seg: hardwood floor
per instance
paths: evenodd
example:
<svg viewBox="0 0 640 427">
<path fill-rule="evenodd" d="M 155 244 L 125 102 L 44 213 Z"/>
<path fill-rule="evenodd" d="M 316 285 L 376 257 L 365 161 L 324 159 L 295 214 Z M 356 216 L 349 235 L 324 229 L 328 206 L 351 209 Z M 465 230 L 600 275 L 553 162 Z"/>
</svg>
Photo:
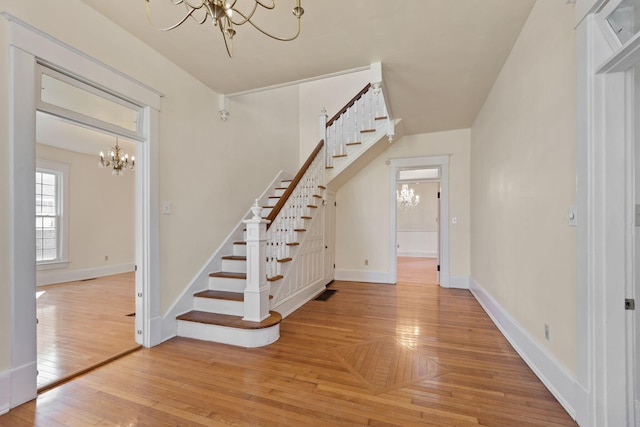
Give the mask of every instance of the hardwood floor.
<svg viewBox="0 0 640 427">
<path fill-rule="evenodd" d="M 434 284 L 438 285 L 437 270 L 437 266 L 438 262 L 437 258 L 402 257 L 397 257 L 397 279 L 398 283 Z"/>
<path fill-rule="evenodd" d="M 135 280 L 134 273 L 126 273 L 84 281 L 72 282 L 37 288 L 39 292 L 45 291 L 37 298 L 37 310 L 38 388 L 42 390 L 55 385 L 69 377 L 112 359 L 117 356 L 139 347 L 135 342 L 135 317 L 129 316 L 135 312 Z"/>
<path fill-rule="evenodd" d="M 140 350 L 40 395 L 37 400 L 23 405 L 0 417 L 0 426 L 112 426 L 359 426 L 484 426 L 511 427 L 576 425 L 553 397 L 510 346 L 468 291 L 442 288 L 434 284 L 399 281 L 397 286 L 337 281 L 330 288 L 338 291 L 326 301 L 312 301 L 281 322 L 281 339 L 266 348 L 248 349 L 181 338 L 174 338 L 154 348 Z"/>
</svg>

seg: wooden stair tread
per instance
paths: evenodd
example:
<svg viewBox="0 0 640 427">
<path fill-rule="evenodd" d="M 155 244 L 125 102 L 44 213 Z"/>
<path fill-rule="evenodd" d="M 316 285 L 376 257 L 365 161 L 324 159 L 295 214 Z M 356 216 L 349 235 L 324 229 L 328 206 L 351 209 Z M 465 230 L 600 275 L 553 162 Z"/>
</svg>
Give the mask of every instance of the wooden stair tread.
<svg viewBox="0 0 640 427">
<path fill-rule="evenodd" d="M 246 279 L 246 273 L 225 272 L 216 272 L 214 273 L 210 273 L 209 276 L 212 277 L 226 278 L 239 279 Z"/>
<path fill-rule="evenodd" d="M 244 301 L 244 293 L 223 291 L 215 290 L 206 290 L 194 294 L 194 297 L 206 298 L 233 301 Z"/>
<path fill-rule="evenodd" d="M 375 132 L 375 129 L 364 129 L 366 130 L 361 130 L 360 133 L 368 133 Z"/>
<path fill-rule="evenodd" d="M 299 217 L 302 219 L 309 220 L 313 218 L 310 216 L 303 216 Z"/>
<path fill-rule="evenodd" d="M 213 313 L 198 311 L 194 310 L 177 317 L 177 320 L 189 321 L 194 322 L 212 325 L 236 328 L 239 329 L 262 329 L 277 325 L 281 322 L 282 317 L 278 312 L 272 311 L 269 312 L 270 316 L 261 322 L 254 322 L 242 320 L 242 316 L 237 316 Z"/>
<path fill-rule="evenodd" d="M 292 231 L 297 232 L 306 232 L 306 229 L 297 228 L 299 229 L 295 229 Z"/>
<path fill-rule="evenodd" d="M 279 280 L 283 278 L 283 276 L 281 275 L 275 275 L 277 276 L 269 277 L 268 276 L 267 281 L 271 282 Z"/>
<path fill-rule="evenodd" d="M 206 298 L 233 301 L 237 301 L 244 302 L 244 293 L 239 292 L 235 292 L 215 290 L 206 290 L 194 294 L 194 297 Z M 273 296 L 269 294 L 269 299 L 273 299 Z"/>
<path fill-rule="evenodd" d="M 231 260 L 246 261 L 246 256 L 234 255 L 227 255 L 222 257 L 223 260 Z"/>
<path fill-rule="evenodd" d="M 335 167 L 331 166 L 325 166 L 325 169 L 332 169 Z"/>
<path fill-rule="evenodd" d="M 287 246 L 297 246 L 301 244 L 298 242 L 289 242 L 291 243 L 286 243 Z"/>
<path fill-rule="evenodd" d="M 246 242 L 244 241 L 234 241 L 233 244 L 236 245 L 246 245 Z"/>
<path fill-rule="evenodd" d="M 324 190 L 326 189 L 326 187 L 322 185 L 318 185 L 317 187 Z"/>
<path fill-rule="evenodd" d="M 313 197 L 316 198 L 322 199 L 323 196 L 315 194 L 314 193 Z"/>
<path fill-rule="evenodd" d="M 360 142 L 349 142 L 351 143 L 346 143 L 347 146 L 359 145 L 363 144 Z"/>
<path fill-rule="evenodd" d="M 387 116 L 379 116 L 374 118 L 376 119 L 374 120 L 384 120 L 388 118 Z"/>
<path fill-rule="evenodd" d="M 313 205 L 307 205 L 308 208 L 316 208 L 319 206 Z"/>
<path fill-rule="evenodd" d="M 279 259 L 276 260 L 277 262 L 282 263 L 288 262 L 292 261 L 292 258 L 288 257 L 287 258 Z"/>
<path fill-rule="evenodd" d="M 337 155 L 334 155 L 331 157 L 336 158 L 347 157 L 347 154 L 341 154 Z"/>
</svg>

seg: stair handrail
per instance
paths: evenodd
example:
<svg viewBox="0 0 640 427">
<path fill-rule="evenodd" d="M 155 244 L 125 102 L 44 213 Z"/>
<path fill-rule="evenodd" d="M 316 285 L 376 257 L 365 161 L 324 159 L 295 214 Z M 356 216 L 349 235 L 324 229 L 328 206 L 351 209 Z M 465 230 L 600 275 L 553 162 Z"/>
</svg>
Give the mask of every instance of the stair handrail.
<svg viewBox="0 0 640 427">
<path fill-rule="evenodd" d="M 267 229 L 269 229 L 295 189 L 305 174 L 324 145 L 324 140 L 321 140 L 309 156 L 292 181 L 269 214 L 266 219 L 270 221 L 267 225 Z"/>
<path fill-rule="evenodd" d="M 326 128 L 330 127 L 338 118 L 348 110 L 371 88 L 371 84 L 369 83 L 355 96 L 337 113 L 329 120 L 327 121 Z"/>
</svg>

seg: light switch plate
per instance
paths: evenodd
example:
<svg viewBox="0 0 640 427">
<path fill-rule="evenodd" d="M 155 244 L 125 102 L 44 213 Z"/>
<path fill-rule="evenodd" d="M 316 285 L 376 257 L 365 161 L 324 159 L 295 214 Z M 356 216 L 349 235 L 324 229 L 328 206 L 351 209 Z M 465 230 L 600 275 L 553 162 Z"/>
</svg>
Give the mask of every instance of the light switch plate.
<svg viewBox="0 0 640 427">
<path fill-rule="evenodd" d="M 567 214 L 568 224 L 568 225 L 573 227 L 577 226 L 577 209 L 576 205 L 572 205 L 569 209 Z"/>
</svg>

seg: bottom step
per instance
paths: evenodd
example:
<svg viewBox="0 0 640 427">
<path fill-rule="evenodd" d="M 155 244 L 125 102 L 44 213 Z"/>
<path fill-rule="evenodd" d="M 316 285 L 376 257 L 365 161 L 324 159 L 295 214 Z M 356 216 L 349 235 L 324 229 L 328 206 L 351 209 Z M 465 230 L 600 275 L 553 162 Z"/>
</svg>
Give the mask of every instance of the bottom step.
<svg viewBox="0 0 640 427">
<path fill-rule="evenodd" d="M 279 325 L 282 317 L 278 312 L 270 311 L 270 316 L 262 322 L 253 322 L 242 320 L 241 316 L 226 315 L 199 311 L 192 311 L 177 317 L 178 323 L 178 336 L 246 347 L 258 347 L 265 346 L 274 342 L 279 338 Z"/>
</svg>

